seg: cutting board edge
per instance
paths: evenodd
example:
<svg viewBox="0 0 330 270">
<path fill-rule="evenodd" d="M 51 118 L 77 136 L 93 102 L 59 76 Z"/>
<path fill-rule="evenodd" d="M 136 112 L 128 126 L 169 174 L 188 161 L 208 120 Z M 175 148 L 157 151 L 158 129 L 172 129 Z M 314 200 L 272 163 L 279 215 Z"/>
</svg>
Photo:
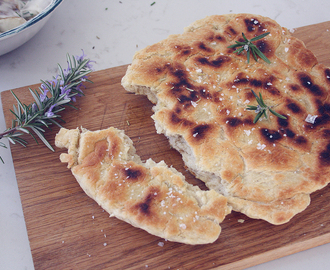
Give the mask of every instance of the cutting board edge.
<svg viewBox="0 0 330 270">
<path fill-rule="evenodd" d="M 248 258 L 215 268 L 213 269 L 224 270 L 233 270 L 244 269 L 258 265 L 278 259 L 303 251 L 320 246 L 326 244 L 330 243 L 330 233 L 328 233 L 323 235 L 310 239 L 299 242 L 292 243 L 276 249 L 264 252 L 254 256 L 248 257 Z"/>
</svg>

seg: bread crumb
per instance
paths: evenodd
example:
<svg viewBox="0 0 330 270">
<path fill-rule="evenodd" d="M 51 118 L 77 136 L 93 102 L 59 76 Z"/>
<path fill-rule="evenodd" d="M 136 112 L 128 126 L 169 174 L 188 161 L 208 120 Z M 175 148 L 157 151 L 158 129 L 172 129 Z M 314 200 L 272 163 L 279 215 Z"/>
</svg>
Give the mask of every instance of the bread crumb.
<svg viewBox="0 0 330 270">
<path fill-rule="evenodd" d="M 240 223 L 244 223 L 246 221 L 243 219 L 238 219 L 239 224 Z"/>
<path fill-rule="evenodd" d="M 164 246 L 164 242 L 160 242 L 159 241 L 158 246 L 163 247 Z"/>
</svg>

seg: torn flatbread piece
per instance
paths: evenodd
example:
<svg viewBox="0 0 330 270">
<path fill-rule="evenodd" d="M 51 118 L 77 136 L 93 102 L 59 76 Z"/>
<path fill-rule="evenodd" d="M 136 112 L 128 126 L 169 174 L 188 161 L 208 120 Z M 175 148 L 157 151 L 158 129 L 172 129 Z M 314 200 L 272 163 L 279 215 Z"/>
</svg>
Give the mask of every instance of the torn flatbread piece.
<svg viewBox="0 0 330 270">
<path fill-rule="evenodd" d="M 55 141 L 57 147 L 68 149 L 68 153 L 62 153 L 60 157 L 61 161 L 68 164 L 69 168 L 86 194 L 96 201 L 102 208 L 112 215 L 152 234 L 172 241 L 189 244 L 204 244 L 211 243 L 217 240 L 221 231 L 220 223 L 224 220 L 225 216 L 231 212 L 231 208 L 227 204 L 227 199 L 213 190 L 204 191 L 186 182 L 183 175 L 173 168 L 168 167 L 163 161 L 156 163 L 150 159 L 143 163 L 138 156 L 130 138 L 122 131 L 111 127 L 107 129 L 92 132 L 85 129 L 74 129 L 70 130 L 62 128 L 56 136 Z"/>
<path fill-rule="evenodd" d="M 137 52 L 122 81 L 122 85 L 127 91 L 145 95 L 155 104 L 153 117 L 158 133 L 164 133 L 171 145 L 181 153 L 186 166 L 195 176 L 205 182 L 208 187 L 226 196 L 233 210 L 241 212 L 252 218 L 263 219 L 273 224 L 282 224 L 288 222 L 293 216 L 302 211 L 310 204 L 310 194 L 326 186 L 330 180 L 330 69 L 319 63 L 313 53 L 305 47 L 304 43 L 293 36 L 290 31 L 269 18 L 250 14 L 231 14 L 210 16 L 193 23 L 184 30 L 183 34 L 171 35 L 166 39 Z M 240 54 L 233 53 L 235 49 L 227 47 L 238 41 L 244 41 L 242 33 L 250 40 L 268 31 L 270 34 L 254 43 L 269 60 L 270 64 L 260 59 L 247 61 L 247 55 L 244 51 Z M 268 114 L 268 119 L 262 117 L 257 123 L 253 123 L 256 115 L 255 111 L 247 110 L 247 105 L 258 106 L 251 89 L 257 94 L 261 93 L 265 104 L 288 119 L 282 119 L 272 114 Z"/>
</svg>

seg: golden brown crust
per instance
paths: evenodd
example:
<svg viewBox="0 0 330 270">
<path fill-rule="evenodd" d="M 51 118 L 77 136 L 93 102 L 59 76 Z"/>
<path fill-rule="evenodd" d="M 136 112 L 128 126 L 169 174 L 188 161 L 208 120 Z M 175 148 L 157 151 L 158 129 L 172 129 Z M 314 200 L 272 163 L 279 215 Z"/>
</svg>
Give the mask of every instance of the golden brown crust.
<svg viewBox="0 0 330 270">
<path fill-rule="evenodd" d="M 121 83 L 126 90 L 140 94 L 147 94 L 149 99 L 155 104 L 153 117 L 158 133 L 165 133 L 173 147 L 180 151 L 188 168 L 209 187 L 231 198 L 235 198 L 234 210 L 240 211 L 251 217 L 264 219 L 275 224 L 284 223 L 309 205 L 309 194 L 327 185 L 330 180 L 330 98 L 328 93 L 330 88 L 330 69 L 318 63 L 316 57 L 305 46 L 303 42 L 292 36 L 290 32 L 269 18 L 248 14 L 228 14 L 230 15 L 209 16 L 192 24 L 180 35 L 173 35 L 162 41 L 137 52 Z M 256 62 L 252 59 L 248 65 L 244 53 L 237 55 L 227 47 L 242 38 L 242 32 L 250 39 L 268 31 L 271 34 L 255 43 L 272 63 L 268 64 L 261 60 Z M 268 120 L 263 118 L 256 124 L 252 124 L 256 112 L 246 110 L 247 105 L 258 105 L 250 89 L 261 93 L 267 105 L 272 106 L 278 113 L 287 116 L 287 121 L 270 115 Z M 274 206 L 279 202 L 291 200 L 290 209 L 280 210 Z M 276 214 L 267 215 L 262 205 L 268 205 L 271 211 L 287 213 L 280 217 Z M 305 119 L 309 116 L 316 116 L 315 123 L 310 123 Z M 253 204 L 253 210 L 247 210 Z"/>
<path fill-rule="evenodd" d="M 79 129 L 69 130 L 62 128 L 55 138 L 56 146 L 68 148 L 70 153 L 60 155 L 61 162 L 66 162 L 83 190 L 110 214 L 150 233 L 168 240 L 190 244 L 204 244 L 213 242 L 218 238 L 221 231 L 220 223 L 231 210 L 227 205 L 227 199 L 213 190 L 209 191 L 203 191 L 189 184 L 184 180 L 184 176 L 173 168 L 169 168 L 164 162 L 156 163 L 150 159 L 146 163 L 142 163 L 140 159 L 136 154 L 132 142 L 122 131 L 112 128 L 93 132 L 83 129 L 81 133 Z"/>
</svg>

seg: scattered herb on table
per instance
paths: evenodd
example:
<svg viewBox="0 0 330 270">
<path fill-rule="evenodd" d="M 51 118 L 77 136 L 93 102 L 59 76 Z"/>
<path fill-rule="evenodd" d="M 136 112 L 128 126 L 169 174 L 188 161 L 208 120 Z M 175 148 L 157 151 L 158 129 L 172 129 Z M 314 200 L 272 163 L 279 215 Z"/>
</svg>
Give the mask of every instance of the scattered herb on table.
<svg viewBox="0 0 330 270">
<path fill-rule="evenodd" d="M 253 122 L 254 123 L 255 123 L 264 115 L 267 120 L 268 118 L 267 113 L 267 109 L 268 110 L 273 114 L 278 117 L 282 119 L 287 119 L 286 117 L 276 112 L 272 109 L 271 110 L 271 106 L 267 106 L 264 102 L 261 94 L 259 91 L 259 96 L 252 90 L 251 90 L 256 99 L 258 104 L 257 106 L 253 106 L 249 105 L 248 106 L 247 110 L 254 110 L 257 114 Z"/>
<path fill-rule="evenodd" d="M 81 56 L 73 56 L 67 55 L 68 68 L 64 69 L 58 64 L 59 74 L 51 80 L 47 81 L 41 80 L 41 85 L 38 90 L 32 90 L 30 87 L 29 90 L 35 101 L 28 105 L 22 103 L 12 90 L 11 92 L 17 102 L 17 107 L 13 104 L 13 110 L 10 110 L 14 117 L 12 121 L 12 126 L 0 134 L 0 140 L 6 138 L 10 143 L 14 144 L 18 143 L 25 147 L 27 145 L 27 141 L 20 137 L 24 134 L 28 134 L 32 136 L 34 140 L 38 143 L 36 136 L 51 150 L 54 150 L 50 143 L 46 140 L 44 135 L 47 127 L 49 130 L 52 125 L 62 127 L 58 121 L 65 122 L 59 113 L 64 110 L 68 106 L 76 109 L 73 105 L 77 98 L 84 95 L 82 90 L 84 81 L 92 83 L 88 78 L 88 74 L 92 72 L 92 65 L 90 60 L 85 58 L 84 52 Z M 7 148 L 5 144 L 0 141 L 0 147 Z M 0 161 L 4 162 L 0 155 Z"/>
<path fill-rule="evenodd" d="M 152 6 L 157 2 L 153 2 L 152 4 L 151 2 L 151 6 Z"/>
<path fill-rule="evenodd" d="M 250 55 L 252 52 L 253 57 L 257 62 L 258 60 L 257 56 L 258 56 L 267 63 L 269 64 L 271 63 L 269 59 L 265 56 L 253 42 L 261 39 L 271 33 L 269 32 L 263 34 L 253 38 L 249 41 L 244 34 L 243 32 L 242 35 L 244 40 L 243 42 L 239 41 L 235 41 L 236 44 L 231 45 L 226 48 L 235 48 L 240 47 L 233 52 L 233 53 L 237 53 L 237 55 L 241 54 L 244 51 L 246 51 L 247 57 L 247 61 L 249 64 L 250 60 Z"/>
</svg>

